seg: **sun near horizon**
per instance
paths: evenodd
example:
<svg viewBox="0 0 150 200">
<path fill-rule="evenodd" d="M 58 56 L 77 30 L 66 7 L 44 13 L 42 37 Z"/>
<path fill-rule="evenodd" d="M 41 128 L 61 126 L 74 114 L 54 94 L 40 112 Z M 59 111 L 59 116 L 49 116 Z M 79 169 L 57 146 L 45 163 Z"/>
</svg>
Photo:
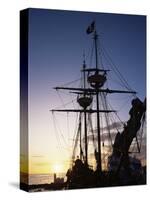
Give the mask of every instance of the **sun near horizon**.
<svg viewBox="0 0 150 200">
<path fill-rule="evenodd" d="M 54 173 L 58 174 L 62 173 L 66 173 L 69 168 L 69 159 L 67 160 L 61 160 L 61 157 L 59 161 L 59 157 L 57 155 L 57 160 L 50 160 L 46 158 L 44 160 L 37 156 L 36 158 L 29 158 L 29 160 L 25 159 L 21 159 L 20 167 L 20 171 L 21 173 L 32 174 L 54 174 Z"/>
</svg>

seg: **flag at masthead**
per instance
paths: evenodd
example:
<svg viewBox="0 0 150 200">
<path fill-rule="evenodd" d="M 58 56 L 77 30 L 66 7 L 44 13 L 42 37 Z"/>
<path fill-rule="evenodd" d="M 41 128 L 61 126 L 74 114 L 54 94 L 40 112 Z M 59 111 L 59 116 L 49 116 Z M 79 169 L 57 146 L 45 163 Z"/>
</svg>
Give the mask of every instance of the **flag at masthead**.
<svg viewBox="0 0 150 200">
<path fill-rule="evenodd" d="M 95 21 L 93 21 L 90 25 L 90 27 L 89 25 L 86 31 L 87 34 L 89 34 L 93 32 L 94 32 L 95 28 Z"/>
</svg>

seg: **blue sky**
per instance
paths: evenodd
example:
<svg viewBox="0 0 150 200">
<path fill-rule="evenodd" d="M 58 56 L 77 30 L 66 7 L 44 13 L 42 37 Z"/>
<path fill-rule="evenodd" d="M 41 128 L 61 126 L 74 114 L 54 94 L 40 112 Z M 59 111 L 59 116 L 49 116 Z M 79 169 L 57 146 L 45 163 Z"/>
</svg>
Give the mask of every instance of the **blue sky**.
<svg viewBox="0 0 150 200">
<path fill-rule="evenodd" d="M 38 9 L 30 9 L 29 14 L 29 117 L 30 123 L 29 127 L 30 133 L 30 152 L 33 168 L 36 169 L 36 163 L 33 158 L 37 155 L 41 155 L 41 160 L 45 156 L 43 163 L 49 163 L 53 160 L 55 160 L 54 155 L 58 154 L 58 146 L 55 135 L 50 110 L 62 104 L 56 93 L 52 88 L 76 79 L 80 77 L 80 71 L 83 61 L 83 53 L 85 53 L 87 65 L 89 64 L 89 59 L 88 54 L 92 44 L 92 36 L 86 34 L 86 29 L 91 22 L 95 19 L 100 42 L 109 52 L 112 59 L 131 87 L 138 92 L 138 96 L 143 100 L 145 98 L 146 88 L 145 84 L 146 82 L 146 16 L 97 13 L 62 11 Z M 62 130 L 67 128 L 62 126 L 67 122 L 61 117 L 65 114 L 61 114 L 59 119 Z M 128 115 L 127 106 L 126 111 L 122 111 L 121 116 L 126 120 Z M 64 150 L 63 155 L 68 159 L 68 153 Z M 63 100 L 67 102 L 70 99 L 64 95 Z M 73 125 L 74 118 L 70 116 L 70 121 Z M 114 84 L 112 83 L 113 89 L 116 89 Z M 60 153 L 58 157 L 63 156 Z M 114 106 L 118 103 L 114 102 Z M 130 105 L 128 101 L 128 106 Z"/>
</svg>

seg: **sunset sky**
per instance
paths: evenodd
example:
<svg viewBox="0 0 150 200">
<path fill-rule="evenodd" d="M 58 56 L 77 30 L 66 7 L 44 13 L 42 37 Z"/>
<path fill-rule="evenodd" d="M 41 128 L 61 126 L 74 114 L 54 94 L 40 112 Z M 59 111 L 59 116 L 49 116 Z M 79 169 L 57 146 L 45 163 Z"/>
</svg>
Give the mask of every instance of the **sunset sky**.
<svg viewBox="0 0 150 200">
<path fill-rule="evenodd" d="M 83 61 L 83 54 L 85 54 L 87 65 L 90 63 L 89 49 L 91 49 L 92 41 L 92 36 L 86 34 L 86 29 L 91 22 L 95 19 L 99 38 L 105 48 L 109 52 L 112 59 L 128 82 L 132 89 L 138 92 L 137 96 L 143 101 L 146 94 L 145 78 L 146 80 L 146 20 L 145 16 L 111 14 L 97 13 L 75 12 L 35 9 L 30 9 L 29 14 L 29 97 L 28 95 L 29 103 L 29 173 L 38 173 L 65 172 L 69 164 L 69 159 L 71 155 L 72 147 L 71 148 L 74 132 L 76 115 L 61 113 L 57 113 L 53 116 L 49 110 L 60 106 L 64 103 L 74 100 L 75 96 L 56 92 L 53 87 L 59 86 L 76 79 L 80 78 L 80 71 Z M 118 102 L 126 96 L 122 97 L 111 97 L 113 106 L 116 110 L 120 110 L 121 119 L 125 122 L 128 118 L 128 112 L 130 108 L 129 100 L 121 111 L 122 104 Z M 57 120 L 57 131 L 54 126 L 54 116 Z M 117 89 L 117 85 L 113 82 L 110 88 Z M 73 102 L 65 108 L 73 108 Z M 60 140 L 58 139 L 58 133 Z M 22 169 L 24 164 L 23 162 Z"/>
</svg>

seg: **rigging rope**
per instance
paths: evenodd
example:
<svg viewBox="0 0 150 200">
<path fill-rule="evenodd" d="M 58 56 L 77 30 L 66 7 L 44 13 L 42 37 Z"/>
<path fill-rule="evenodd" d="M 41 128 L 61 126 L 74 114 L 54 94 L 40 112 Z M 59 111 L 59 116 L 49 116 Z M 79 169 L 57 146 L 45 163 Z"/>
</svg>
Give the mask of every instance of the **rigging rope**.
<svg viewBox="0 0 150 200">
<path fill-rule="evenodd" d="M 63 104 L 63 105 L 56 107 L 54 108 L 56 109 L 60 109 L 62 106 L 65 107 L 70 104 L 73 103 L 74 106 L 74 102 L 77 100 L 75 99 L 73 100 L 72 100 L 68 102 Z"/>
<path fill-rule="evenodd" d="M 100 68 L 104 69 L 103 63 L 102 50 L 100 40 L 98 38 L 98 42 L 97 49 L 100 57 L 100 61 L 101 67 Z"/>
<path fill-rule="evenodd" d="M 142 119 L 142 126 L 141 127 L 142 131 L 140 139 L 141 143 L 140 141 L 140 149 L 141 151 L 142 143 L 142 142 L 144 131 L 145 119 L 146 121 L 145 113 Z"/>
<path fill-rule="evenodd" d="M 73 81 L 68 82 L 61 85 L 61 87 L 62 87 L 72 84 L 81 80 L 81 78 L 79 78 Z"/>
<path fill-rule="evenodd" d="M 105 117 L 106 123 L 108 134 L 109 140 L 112 147 L 113 147 L 112 140 L 110 132 L 109 123 L 109 114 L 108 113 L 104 113 Z M 106 98 L 106 94 L 101 94 L 102 103 L 105 110 L 108 110 L 107 99 Z"/>
<path fill-rule="evenodd" d="M 76 149 L 78 144 L 80 134 L 81 128 L 81 112 L 79 116 L 79 121 L 77 133 L 75 139 L 73 150 L 72 159 L 73 161 L 75 158 Z"/>
<path fill-rule="evenodd" d="M 95 151 L 97 148 L 96 149 L 96 144 L 95 140 L 93 127 L 92 123 L 91 114 L 89 112 L 88 117 L 88 119 L 90 127 L 91 127 L 92 139 Z"/>
<path fill-rule="evenodd" d="M 120 72 L 117 67 L 114 63 L 109 55 L 103 45 L 102 44 L 103 53 L 104 57 L 111 63 L 111 65 L 113 68 L 117 76 L 118 73 L 118 77 L 125 87 L 126 89 L 131 90 L 132 90 L 131 86 L 130 86 L 123 76 Z M 133 94 L 134 97 L 137 95 Z"/>
<path fill-rule="evenodd" d="M 65 140 L 64 136 L 61 131 L 58 121 L 57 119 L 57 131 L 59 128 L 59 132 L 62 138 L 64 143 L 66 146 L 67 147 L 68 146 L 66 141 Z M 55 126 L 56 124 L 56 117 L 53 112 L 53 115 L 55 119 Z"/>
<path fill-rule="evenodd" d="M 58 90 L 57 91 L 58 97 L 59 97 L 61 102 L 62 102 L 63 107 L 65 107 L 65 104 Z"/>
<path fill-rule="evenodd" d="M 94 49 L 94 40 L 92 44 L 92 49 L 90 59 L 90 63 L 89 61 L 90 66 L 92 66 L 92 62 Z"/>
<path fill-rule="evenodd" d="M 123 103 L 120 107 L 117 112 L 120 112 L 125 106 L 126 105 L 129 103 L 129 100 L 132 101 L 128 98 L 132 98 L 130 97 L 131 96 L 127 97 L 127 100 L 123 102 Z"/>
<path fill-rule="evenodd" d="M 118 116 L 117 112 L 114 113 L 120 122 L 124 125 L 124 122 L 123 123 L 119 116 Z M 108 104 L 110 108 L 111 109 L 113 110 L 113 107 L 109 104 L 109 101 Z M 111 115 L 113 117 L 113 114 Z M 114 118 L 113 118 L 114 119 Z M 115 121 L 115 120 L 114 121 Z"/>
<path fill-rule="evenodd" d="M 61 151 L 61 147 L 62 149 L 63 147 L 61 143 L 60 137 L 59 136 L 56 124 L 56 121 L 55 116 L 53 111 L 52 114 L 53 124 L 54 126 L 55 134 L 58 145 L 59 150 Z"/>
<path fill-rule="evenodd" d="M 69 122 L 69 113 L 67 111 L 66 115 L 67 113 L 67 127 L 68 139 L 68 146 L 71 146 L 69 145 L 70 135 Z"/>
</svg>

